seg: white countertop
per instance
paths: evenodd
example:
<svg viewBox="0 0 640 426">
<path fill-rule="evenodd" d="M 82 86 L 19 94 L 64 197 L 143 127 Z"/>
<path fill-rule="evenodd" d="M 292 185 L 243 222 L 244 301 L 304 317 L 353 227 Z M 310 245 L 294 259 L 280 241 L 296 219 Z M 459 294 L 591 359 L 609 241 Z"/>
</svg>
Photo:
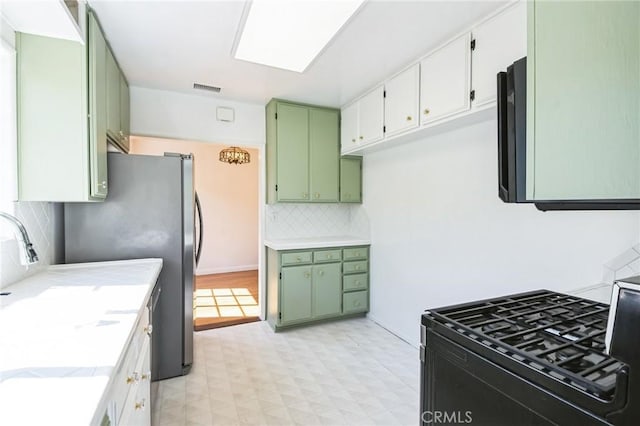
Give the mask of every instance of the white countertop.
<svg viewBox="0 0 640 426">
<path fill-rule="evenodd" d="M 112 371 L 117 364 L 132 333 L 140 310 L 152 291 L 162 266 L 162 258 L 50 266 L 42 272 L 3 289 L 12 294 L 0 297 L 0 407 L 0 425 L 42 425 L 46 424 L 89 425 L 107 389 Z"/>
<path fill-rule="evenodd" d="M 267 247 L 277 250 L 308 249 L 315 248 L 337 247 L 350 246 L 370 245 L 370 240 L 351 236 L 331 236 L 327 237 L 302 238 L 282 239 L 266 239 L 264 243 Z"/>
</svg>

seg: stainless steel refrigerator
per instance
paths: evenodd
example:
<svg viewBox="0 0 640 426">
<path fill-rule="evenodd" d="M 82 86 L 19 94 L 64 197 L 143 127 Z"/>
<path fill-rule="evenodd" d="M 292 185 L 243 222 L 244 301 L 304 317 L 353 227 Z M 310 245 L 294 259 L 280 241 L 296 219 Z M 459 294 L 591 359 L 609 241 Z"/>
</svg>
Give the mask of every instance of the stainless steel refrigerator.
<svg viewBox="0 0 640 426">
<path fill-rule="evenodd" d="M 168 154 L 161 156 L 129 155 L 117 153 L 108 153 L 109 192 L 105 202 L 65 204 L 65 259 L 67 263 L 102 261 L 153 257 L 163 259 L 163 267 L 159 277 L 160 298 L 153 315 L 152 356 L 152 379 L 157 380 L 187 374 L 193 362 L 193 296 L 195 267 L 201 247 L 202 219 L 194 187 L 193 160 L 192 155 Z M 200 232 L 195 230 L 197 212 Z M 199 245 L 194 239 L 199 234 Z"/>
</svg>

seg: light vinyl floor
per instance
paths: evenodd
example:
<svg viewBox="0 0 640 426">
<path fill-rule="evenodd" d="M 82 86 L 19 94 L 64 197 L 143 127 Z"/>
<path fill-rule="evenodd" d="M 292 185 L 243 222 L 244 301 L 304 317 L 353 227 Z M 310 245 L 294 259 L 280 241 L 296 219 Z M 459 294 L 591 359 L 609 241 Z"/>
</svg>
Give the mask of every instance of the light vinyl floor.
<svg viewBox="0 0 640 426">
<path fill-rule="evenodd" d="M 419 351 L 365 317 L 286 330 L 275 334 L 265 321 L 196 332 L 194 338 L 194 365 L 189 375 L 160 382 L 158 398 L 152 412 L 152 424 L 162 426 L 189 425 L 333 425 L 337 426 L 380 425 L 416 425 L 419 421 Z"/>
</svg>

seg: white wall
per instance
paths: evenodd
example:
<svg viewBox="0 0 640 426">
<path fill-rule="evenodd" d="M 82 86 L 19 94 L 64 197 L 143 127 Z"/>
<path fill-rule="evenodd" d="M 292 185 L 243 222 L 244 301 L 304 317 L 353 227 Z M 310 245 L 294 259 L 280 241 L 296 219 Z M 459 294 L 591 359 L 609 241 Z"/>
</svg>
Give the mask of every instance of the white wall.
<svg viewBox="0 0 640 426">
<path fill-rule="evenodd" d="M 131 115 L 131 135 L 148 136 L 197 141 L 225 143 L 247 146 L 263 145 L 265 140 L 265 106 L 221 99 L 211 96 L 199 96 L 159 90 L 136 87 L 130 87 Z M 217 106 L 233 108 L 235 112 L 235 122 L 229 122 L 216 121 L 216 110 Z"/>
<path fill-rule="evenodd" d="M 542 288 L 563 291 L 603 282 L 603 265 L 640 241 L 640 212 L 538 212 L 533 205 L 502 204 L 497 195 L 496 121 L 492 120 L 368 155 L 364 158 L 364 207 L 369 215 L 371 231 L 371 318 L 411 343 L 419 343 L 419 319 L 423 310 L 461 302 Z"/>
</svg>

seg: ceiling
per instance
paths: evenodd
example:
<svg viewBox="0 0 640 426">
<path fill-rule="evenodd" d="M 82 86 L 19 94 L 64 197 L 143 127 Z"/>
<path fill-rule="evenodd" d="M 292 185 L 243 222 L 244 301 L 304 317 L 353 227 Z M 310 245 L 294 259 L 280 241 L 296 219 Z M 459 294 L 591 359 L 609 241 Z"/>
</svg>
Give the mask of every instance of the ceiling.
<svg viewBox="0 0 640 426">
<path fill-rule="evenodd" d="M 90 0 L 117 59 L 131 85 L 262 104 L 275 97 L 296 101 L 338 107 L 471 25 L 507 2 L 479 1 L 368 1 L 344 27 L 313 63 L 301 74 L 233 59 L 231 52 L 245 5 L 245 1 L 132 1 Z M 193 82 L 222 87 L 219 95 L 193 89 Z"/>
</svg>

